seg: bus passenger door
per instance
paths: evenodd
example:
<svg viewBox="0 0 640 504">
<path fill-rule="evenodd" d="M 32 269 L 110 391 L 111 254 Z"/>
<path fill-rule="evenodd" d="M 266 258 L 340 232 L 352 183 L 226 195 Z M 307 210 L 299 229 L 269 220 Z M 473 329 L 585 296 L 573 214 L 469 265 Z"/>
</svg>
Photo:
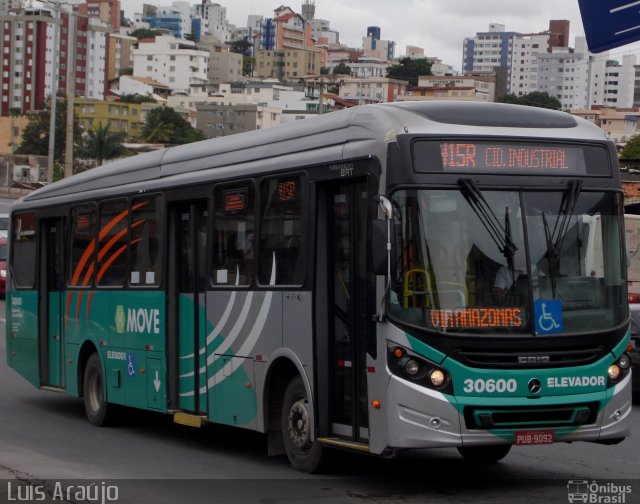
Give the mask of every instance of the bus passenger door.
<svg viewBox="0 0 640 504">
<path fill-rule="evenodd" d="M 65 388 L 65 369 L 63 313 L 64 273 L 64 223 L 63 219 L 49 219 L 41 221 L 40 275 L 41 295 L 39 319 L 40 349 L 40 376 L 42 385 L 59 388 Z"/>
<path fill-rule="evenodd" d="M 325 213 L 327 217 L 326 230 L 328 249 L 326 258 L 328 275 L 327 284 L 327 303 L 329 326 L 327 335 L 329 340 L 329 404 L 330 418 L 329 431 L 331 435 L 347 440 L 368 442 L 368 413 L 366 363 L 367 306 L 366 247 L 367 212 L 368 202 L 366 181 L 352 183 L 342 183 L 330 186 L 327 192 Z"/>
<path fill-rule="evenodd" d="M 189 202 L 181 202 L 171 206 L 171 231 L 170 236 L 171 264 L 175 265 L 175 273 L 170 282 L 170 309 L 173 319 L 169 321 L 171 329 L 169 348 L 170 361 L 177 355 L 177 363 L 170 364 L 170 374 L 175 387 L 173 408 L 196 414 L 207 414 L 206 339 L 206 306 L 205 302 L 206 284 L 206 270 L 207 222 L 208 215 L 207 200 Z"/>
</svg>

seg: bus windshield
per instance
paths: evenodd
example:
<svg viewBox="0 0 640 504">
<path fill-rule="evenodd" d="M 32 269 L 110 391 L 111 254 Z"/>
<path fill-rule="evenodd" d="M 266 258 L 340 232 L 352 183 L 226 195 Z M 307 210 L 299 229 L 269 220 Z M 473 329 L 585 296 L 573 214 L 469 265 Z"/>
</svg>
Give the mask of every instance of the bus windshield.
<svg viewBox="0 0 640 504">
<path fill-rule="evenodd" d="M 401 322 L 441 333 L 481 333 L 549 335 L 605 330 L 622 324 L 626 317 L 626 275 L 623 259 L 619 196 L 615 193 L 581 191 L 579 184 L 572 184 L 564 191 L 540 191 L 480 190 L 471 182 L 462 180 L 458 188 L 398 190 L 391 196 L 395 206 L 394 224 L 394 251 L 392 287 L 389 299 L 391 317 Z"/>
</svg>

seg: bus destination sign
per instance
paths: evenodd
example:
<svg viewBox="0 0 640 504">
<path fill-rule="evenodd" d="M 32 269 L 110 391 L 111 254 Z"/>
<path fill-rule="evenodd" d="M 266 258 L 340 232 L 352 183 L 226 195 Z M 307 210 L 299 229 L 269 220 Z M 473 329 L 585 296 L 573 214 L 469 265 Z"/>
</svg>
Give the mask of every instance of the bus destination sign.
<svg viewBox="0 0 640 504">
<path fill-rule="evenodd" d="M 472 142 L 441 142 L 440 149 L 442 168 L 446 171 L 466 171 L 512 173 L 548 173 L 573 175 L 586 173 L 583 151 L 579 148 L 551 145 L 522 145 L 502 143 Z"/>
</svg>

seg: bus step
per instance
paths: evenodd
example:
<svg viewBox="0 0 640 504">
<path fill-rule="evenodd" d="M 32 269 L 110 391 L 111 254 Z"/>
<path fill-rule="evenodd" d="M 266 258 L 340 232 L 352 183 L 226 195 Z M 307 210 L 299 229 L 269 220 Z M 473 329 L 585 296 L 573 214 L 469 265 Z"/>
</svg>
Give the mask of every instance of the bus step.
<svg viewBox="0 0 640 504">
<path fill-rule="evenodd" d="M 317 438 L 317 441 L 321 444 L 341 448 L 360 451 L 369 452 L 369 445 L 365 443 L 351 441 L 347 441 L 337 438 Z"/>
<path fill-rule="evenodd" d="M 48 391 L 50 392 L 63 393 L 67 392 L 65 388 L 44 385 L 39 388 L 42 390 Z"/>
<path fill-rule="evenodd" d="M 191 414 L 183 412 L 176 412 L 173 417 L 174 423 L 187 426 L 200 428 L 207 421 L 207 417 L 203 415 L 199 415 Z"/>
</svg>

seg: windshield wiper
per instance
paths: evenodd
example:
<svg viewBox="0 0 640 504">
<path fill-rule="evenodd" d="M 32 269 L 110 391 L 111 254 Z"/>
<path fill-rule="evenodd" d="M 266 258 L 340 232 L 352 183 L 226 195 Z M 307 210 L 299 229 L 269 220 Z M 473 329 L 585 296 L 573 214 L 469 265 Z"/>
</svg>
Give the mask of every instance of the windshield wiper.
<svg viewBox="0 0 640 504">
<path fill-rule="evenodd" d="M 551 281 L 553 298 L 556 298 L 556 280 L 559 273 L 561 251 L 563 243 L 581 191 L 582 181 L 574 180 L 569 183 L 569 188 L 563 195 L 557 219 L 552 232 L 550 229 L 545 212 L 542 212 L 542 218 L 545 234 L 547 249 L 546 253 L 549 265 L 549 274 Z"/>
<path fill-rule="evenodd" d="M 505 222 L 503 227 L 498 218 L 493 211 L 491 207 L 475 184 L 472 179 L 460 179 L 458 182 L 460 192 L 478 217 L 494 242 L 507 261 L 507 264 L 513 278 L 515 275 L 514 263 L 513 258 L 518 248 L 513 241 L 511 232 L 510 213 L 508 205 L 505 210 Z"/>
</svg>

